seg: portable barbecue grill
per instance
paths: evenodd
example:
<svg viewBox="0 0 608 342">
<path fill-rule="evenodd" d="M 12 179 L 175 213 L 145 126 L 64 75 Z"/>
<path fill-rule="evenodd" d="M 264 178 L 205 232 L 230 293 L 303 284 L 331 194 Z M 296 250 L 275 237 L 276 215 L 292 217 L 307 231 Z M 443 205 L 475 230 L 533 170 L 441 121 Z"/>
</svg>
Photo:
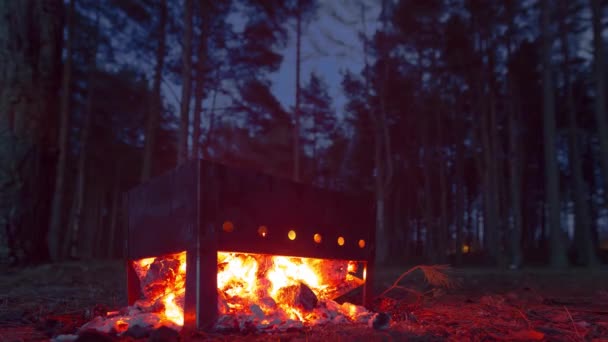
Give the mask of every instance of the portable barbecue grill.
<svg viewBox="0 0 608 342">
<path fill-rule="evenodd" d="M 125 246 L 127 262 L 128 296 L 130 306 L 140 297 L 139 280 L 130 261 L 138 259 L 186 251 L 186 272 L 184 312 L 184 327 L 206 329 L 212 327 L 218 316 L 217 307 L 217 252 L 222 251 L 313 258 L 359 261 L 363 266 L 362 303 L 369 307 L 373 274 L 375 235 L 374 211 L 371 196 L 358 196 L 329 191 L 279 178 L 201 160 L 193 160 L 185 163 L 174 170 L 138 186 L 125 194 L 127 236 Z"/>
</svg>

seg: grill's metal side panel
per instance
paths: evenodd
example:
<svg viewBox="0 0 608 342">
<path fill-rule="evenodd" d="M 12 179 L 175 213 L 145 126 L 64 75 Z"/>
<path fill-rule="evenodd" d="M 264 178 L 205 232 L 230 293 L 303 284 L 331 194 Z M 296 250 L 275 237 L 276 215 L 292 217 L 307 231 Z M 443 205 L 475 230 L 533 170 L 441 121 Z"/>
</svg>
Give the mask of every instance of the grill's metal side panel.
<svg viewBox="0 0 608 342">
<path fill-rule="evenodd" d="M 374 226 L 361 219 L 370 209 L 369 196 L 351 196 L 253 172 L 222 167 L 218 179 L 220 186 L 220 221 L 231 221 L 235 228 L 233 232 L 219 231 L 219 250 L 249 253 L 273 254 L 306 257 L 357 260 L 368 260 L 374 236 Z M 266 226 L 269 232 L 265 237 L 257 233 L 260 226 Z M 315 243 L 313 238 L 316 232 L 322 235 L 322 243 Z M 296 240 L 290 240 L 287 233 L 291 230 L 296 231 Z M 343 245 L 338 245 L 337 241 L 340 236 L 346 241 Z M 365 247 L 359 247 L 359 240 L 365 240 Z"/>
</svg>

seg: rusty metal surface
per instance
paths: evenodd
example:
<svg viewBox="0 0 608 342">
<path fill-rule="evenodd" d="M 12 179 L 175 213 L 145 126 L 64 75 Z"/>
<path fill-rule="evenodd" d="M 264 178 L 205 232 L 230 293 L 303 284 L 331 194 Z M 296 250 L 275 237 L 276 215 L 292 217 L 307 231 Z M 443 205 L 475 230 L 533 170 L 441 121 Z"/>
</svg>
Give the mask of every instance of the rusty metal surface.
<svg viewBox="0 0 608 342">
<path fill-rule="evenodd" d="M 367 282 L 373 278 L 373 269 L 375 238 L 375 214 L 372 196 L 357 196 L 329 191 L 250 171 L 221 165 L 202 160 L 193 160 L 185 163 L 173 171 L 140 185 L 127 193 L 127 243 L 124 251 L 129 260 L 187 251 L 187 264 L 185 322 L 185 327 L 209 328 L 217 317 L 217 251 L 222 251 L 367 261 Z M 364 285 L 364 304 L 371 298 L 371 286 Z M 235 229 L 227 232 L 223 229 L 224 222 L 230 222 Z M 263 236 L 258 233 L 261 226 L 266 227 L 268 233 Z M 290 230 L 295 231 L 296 237 L 292 240 L 287 236 Z M 320 244 L 314 241 L 314 234 L 321 234 Z M 344 245 L 338 245 L 338 237 L 344 238 Z M 129 296 L 131 301 L 136 292 L 130 289 Z M 362 249 L 359 245 L 359 240 L 366 241 Z"/>
</svg>

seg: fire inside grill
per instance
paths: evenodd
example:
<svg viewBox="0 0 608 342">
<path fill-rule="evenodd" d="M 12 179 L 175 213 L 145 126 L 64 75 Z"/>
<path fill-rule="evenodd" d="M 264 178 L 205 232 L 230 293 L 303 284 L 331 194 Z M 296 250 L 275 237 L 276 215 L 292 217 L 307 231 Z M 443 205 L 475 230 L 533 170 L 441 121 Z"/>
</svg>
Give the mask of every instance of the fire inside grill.
<svg viewBox="0 0 608 342">
<path fill-rule="evenodd" d="M 373 276 L 374 234 L 373 201 L 367 196 L 357 196 L 328 191 L 268 176 L 227 167 L 201 160 L 186 163 L 170 173 L 159 177 L 128 192 L 125 199 L 128 234 L 126 243 L 129 307 L 90 324 L 98 330 L 122 332 L 136 325 L 157 328 L 164 325 L 174 329 L 189 328 L 212 330 L 244 330 L 275 331 L 326 323 L 367 322 L 375 315 L 364 307 L 371 301 L 370 280 Z M 360 302 L 338 304 L 338 299 L 360 288 Z"/>
<path fill-rule="evenodd" d="M 360 306 L 350 304 L 340 305 L 332 300 L 362 285 L 364 281 L 358 271 L 359 263 L 352 261 L 333 260 L 225 252 L 219 252 L 217 280 L 218 288 L 218 305 L 217 309 L 220 314 L 216 328 L 232 329 L 234 323 L 241 324 L 252 322 L 263 328 L 278 327 L 282 324 L 290 323 L 289 327 L 310 325 L 342 320 L 359 321 L 369 319 L 370 312 Z M 145 311 L 157 313 L 159 319 L 154 321 L 155 328 L 162 324 L 181 327 L 184 322 L 184 309 L 186 266 L 186 251 L 176 254 L 133 261 L 133 265 L 139 279 L 144 297 L 136 302 L 136 306 Z M 119 330 L 121 323 L 123 331 L 127 327 L 123 318 L 114 329 Z"/>
</svg>

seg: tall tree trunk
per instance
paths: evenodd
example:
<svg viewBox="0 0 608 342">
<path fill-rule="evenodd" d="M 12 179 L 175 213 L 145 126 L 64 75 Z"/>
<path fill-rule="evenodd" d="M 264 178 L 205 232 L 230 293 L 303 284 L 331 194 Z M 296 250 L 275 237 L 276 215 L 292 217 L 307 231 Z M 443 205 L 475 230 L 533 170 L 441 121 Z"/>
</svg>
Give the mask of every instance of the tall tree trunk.
<svg viewBox="0 0 608 342">
<path fill-rule="evenodd" d="M 293 138 L 293 159 L 294 163 L 293 168 L 293 179 L 296 181 L 300 181 L 300 95 L 301 91 L 300 86 L 301 56 L 301 12 L 300 1 L 297 0 L 296 19 L 296 60 L 295 91 L 294 127 Z"/>
<path fill-rule="evenodd" d="M 575 223 L 574 240 L 577 246 L 578 256 L 579 262 L 587 265 L 594 266 L 598 264 L 596 249 L 592 237 L 592 229 L 589 204 L 587 199 L 586 186 L 583 174 L 581 151 L 578 134 L 578 127 L 570 77 L 570 62 L 568 36 L 566 21 L 568 13 L 568 6 L 566 1 L 560 1 L 560 7 L 561 11 L 560 16 L 561 49 L 564 60 L 564 65 L 562 69 L 564 74 L 564 84 L 568 122 L 568 128 L 570 159 L 570 166 L 572 171 L 573 183 L 573 192 L 575 211 Z"/>
<path fill-rule="evenodd" d="M 195 92 L 195 102 L 193 112 L 193 126 L 192 147 L 192 151 L 191 156 L 194 160 L 200 158 L 200 148 L 201 130 L 201 126 L 202 106 L 204 81 L 202 79 L 202 72 L 198 73 L 202 68 L 197 67 L 197 78 Z M 196 65 L 201 64 L 200 61 Z"/>
<path fill-rule="evenodd" d="M 522 218 L 521 195 L 521 160 L 520 155 L 522 152 L 519 143 L 518 135 L 519 119 L 519 103 L 516 94 L 512 90 L 512 102 L 516 102 L 510 105 L 511 109 L 509 117 L 509 140 L 510 160 L 509 171 L 511 210 L 513 221 L 513 230 L 511 234 L 511 268 L 520 268 L 523 262 L 522 243 Z M 513 85 L 510 89 L 513 90 Z"/>
<path fill-rule="evenodd" d="M 600 145 L 600 154 L 599 158 L 601 167 L 601 171 L 604 187 L 604 206 L 608 206 L 608 128 L 606 106 L 606 92 L 604 64 L 605 63 L 604 54 L 604 41 L 602 37 L 602 33 L 603 29 L 602 25 L 603 9 L 601 0 L 590 0 L 592 15 L 592 21 L 594 54 L 595 98 L 595 115 Z"/>
<path fill-rule="evenodd" d="M 317 133 L 318 135 L 317 128 L 317 116 L 314 112 L 313 114 L 313 118 L 312 137 L 312 151 L 311 182 L 314 184 L 319 181 L 321 179 L 317 179 L 318 173 L 317 149 Z"/>
<path fill-rule="evenodd" d="M 98 258 L 103 255 L 102 252 L 105 246 L 103 244 L 108 235 L 103 233 L 108 232 L 103 228 L 107 227 L 103 224 L 104 218 L 102 214 L 102 208 L 106 208 L 107 204 L 108 192 L 100 186 L 98 185 L 95 192 L 93 192 L 92 205 L 88 206 L 91 213 L 90 220 L 91 224 L 86 224 L 86 229 L 84 230 L 90 231 L 89 240 L 90 249 L 91 253 L 90 258 Z"/>
<path fill-rule="evenodd" d="M 76 180 L 75 205 L 74 216 L 72 217 L 71 232 L 67 237 L 68 243 L 64 243 L 64 253 L 78 253 L 81 251 L 70 251 L 74 242 L 78 241 L 82 226 L 84 210 L 86 189 L 86 173 L 87 155 L 89 140 L 89 134 L 92 123 L 92 109 L 93 93 L 92 76 L 89 76 L 90 80 L 89 80 L 86 110 L 85 111 L 85 120 L 84 125 L 81 131 L 80 142 L 80 152 L 78 162 L 78 172 Z M 77 255 L 70 255 L 73 257 Z"/>
<path fill-rule="evenodd" d="M 118 223 L 119 213 L 121 206 L 121 179 L 122 174 L 121 169 L 121 163 L 117 161 L 114 182 L 114 186 L 112 194 L 111 207 L 111 212 L 109 228 L 108 240 L 107 257 L 111 258 L 115 257 L 115 245 L 116 233 L 118 229 Z"/>
<path fill-rule="evenodd" d="M 385 114 L 386 109 L 385 106 L 386 101 L 383 89 L 380 102 L 380 113 L 375 119 L 375 160 L 376 172 L 375 181 L 377 218 L 376 235 L 376 262 L 381 264 L 386 262 L 388 256 L 389 236 L 386 221 L 386 216 L 385 205 L 389 192 L 388 191 L 392 176 L 392 166 L 390 152 L 390 147 L 389 134 Z"/>
<path fill-rule="evenodd" d="M 446 261 L 448 248 L 450 240 L 449 237 L 449 220 L 448 215 L 449 215 L 447 203 L 448 191 L 448 186 L 446 165 L 444 160 L 441 160 L 439 169 L 440 190 L 441 195 L 440 198 L 440 214 L 438 242 L 439 248 L 438 250 L 440 254 L 438 255 L 439 259 L 438 260 L 442 263 Z"/>
<path fill-rule="evenodd" d="M 492 254 L 497 264 L 503 268 L 505 265 L 504 250 L 502 241 L 505 233 L 504 224 L 504 193 L 505 183 L 500 181 L 505 178 L 503 173 L 502 158 L 497 157 L 502 155 L 502 141 L 499 130 L 499 124 L 497 116 L 497 110 L 494 72 L 495 68 L 495 55 L 492 51 L 496 48 L 492 46 L 487 47 L 488 41 L 484 40 L 484 52 L 487 54 L 488 64 L 485 70 L 485 82 L 488 86 L 488 114 L 489 118 L 488 137 L 491 157 L 485 160 L 489 169 L 491 203 L 490 201 L 492 215 L 496 215 L 493 219 L 494 223 Z"/>
<path fill-rule="evenodd" d="M 158 127 L 163 108 L 161 93 L 162 70 L 164 66 L 167 16 L 167 0 L 161 0 L 159 8 L 158 44 L 156 51 L 156 62 L 153 79 L 152 93 L 152 97 L 150 109 L 146 122 L 146 130 L 145 135 L 143 163 L 142 169 L 141 180 L 145 181 L 152 175 L 153 153 L 155 149 L 156 137 L 158 131 Z"/>
<path fill-rule="evenodd" d="M 559 171 L 556 158 L 556 132 L 555 113 L 554 92 L 552 76 L 551 59 L 552 36 L 550 32 L 551 1 L 547 0 L 542 0 L 541 19 L 543 68 L 542 76 L 543 86 L 543 113 L 544 135 L 544 146 L 546 189 L 546 199 L 548 218 L 548 226 L 550 234 L 551 265 L 554 267 L 563 267 L 567 266 L 567 261 L 565 251 L 563 244 L 563 235 L 561 227 L 560 208 Z"/>
<path fill-rule="evenodd" d="M 381 264 L 386 263 L 388 255 L 388 238 L 386 226 L 385 205 L 387 194 L 386 190 L 391 181 L 392 175 L 392 165 L 390 149 L 390 139 L 386 117 L 386 110 L 385 85 L 388 74 L 388 69 L 386 63 L 383 71 L 381 95 L 380 96 L 380 108 L 379 113 L 369 112 L 370 117 L 374 128 L 374 151 L 375 177 L 376 220 L 376 263 Z M 365 69 L 369 68 L 368 59 L 367 39 L 363 39 L 363 50 Z M 371 87 L 369 78 L 365 76 L 365 87 L 367 96 L 371 95 Z M 361 6 L 361 23 L 365 26 L 365 5 Z M 381 47 L 381 53 L 386 60 L 386 48 Z M 382 16 L 382 25 L 386 25 L 387 16 Z M 382 7 L 384 13 L 387 3 L 383 0 Z"/>
<path fill-rule="evenodd" d="M 385 61 L 381 76 L 380 103 L 380 107 L 376 117 L 373 112 L 376 129 L 375 139 L 376 187 L 377 216 L 376 239 L 376 262 L 380 264 L 385 263 L 388 256 L 389 236 L 386 221 L 385 203 L 389 194 L 389 186 L 392 180 L 392 172 L 393 172 L 390 141 L 390 134 L 387 121 L 387 91 L 389 48 L 388 43 L 385 38 L 381 43 L 380 52 L 381 58 Z M 383 0 L 382 4 L 381 25 L 385 31 L 388 24 L 388 1 Z"/>
<path fill-rule="evenodd" d="M 383 176 L 384 172 L 384 165 L 382 161 L 382 139 L 379 125 L 376 123 L 375 144 L 375 151 L 374 155 L 375 163 L 375 186 L 376 208 L 376 261 L 379 265 L 385 263 L 388 256 L 388 239 L 385 222 L 385 202 L 386 196 Z"/>
<path fill-rule="evenodd" d="M 495 176 L 496 168 L 495 170 L 493 147 L 491 136 L 493 130 L 491 127 L 492 120 L 486 117 L 492 115 L 493 107 L 491 95 L 489 101 L 481 101 L 486 105 L 482 105 L 481 112 L 481 138 L 483 149 L 483 187 L 484 209 L 483 234 L 484 248 L 490 258 L 489 263 L 495 263 L 499 261 L 500 247 L 498 217 L 499 213 L 498 206 L 498 197 Z"/>
<path fill-rule="evenodd" d="M 496 263 L 503 268 L 505 264 L 504 252 L 502 240 L 504 233 L 504 221 L 502 213 L 503 204 L 503 188 L 499 180 L 505 177 L 501 174 L 502 167 L 499 157 L 501 155 L 499 133 L 498 128 L 498 124 L 496 116 L 496 106 L 494 92 L 490 88 L 490 109 L 489 107 L 490 125 L 489 130 L 490 134 L 489 138 L 490 142 L 492 157 L 487 160 L 490 169 L 491 195 L 491 214 L 495 215 L 494 222 L 494 236 L 492 245 L 493 253 Z M 492 65 L 489 70 L 494 70 Z"/>
<path fill-rule="evenodd" d="M 217 80 L 217 86 L 213 93 L 211 107 L 209 111 L 209 124 L 208 130 L 203 143 L 202 150 L 203 158 L 210 159 L 210 147 L 212 146 L 215 127 L 215 108 L 217 96 L 218 92 L 217 87 L 219 87 L 219 80 Z"/>
<path fill-rule="evenodd" d="M 403 205 L 405 201 L 403 197 L 403 184 L 399 184 L 394 191 L 393 210 L 393 220 L 392 225 L 395 239 L 393 241 L 394 248 L 393 250 L 399 253 L 394 253 L 395 256 L 402 258 L 409 252 L 409 243 L 408 232 L 405 231 L 405 226 L 404 222 L 407 222 L 409 211 L 407 207 Z M 400 178 L 402 181 L 404 178 Z"/>
<path fill-rule="evenodd" d="M 483 216 L 483 225 L 477 228 L 479 241 L 488 256 L 488 264 L 494 264 L 501 261 L 502 251 L 499 236 L 500 232 L 499 217 L 499 190 L 497 180 L 498 168 L 496 158 L 496 135 L 497 127 L 495 112 L 494 96 L 492 86 L 492 60 L 488 55 L 488 50 L 485 38 L 482 34 L 478 34 L 479 46 L 477 53 L 482 61 L 486 55 L 489 65 L 481 64 L 479 68 L 471 73 L 470 79 L 477 98 L 475 105 L 479 121 L 479 127 L 476 131 L 477 139 L 482 148 L 481 156 L 476 161 L 476 165 L 480 178 L 480 194 L 483 200 L 482 209 L 479 214 Z M 483 234 L 479 234 L 483 229 Z"/>
<path fill-rule="evenodd" d="M 180 106 L 180 120 L 178 142 L 178 164 L 182 163 L 187 160 L 188 144 L 189 113 L 191 94 L 192 56 L 192 26 L 193 4 L 193 0 L 184 0 L 184 30 L 183 41 L 182 70 L 182 96 Z"/>
<path fill-rule="evenodd" d="M 17 257 L 22 256 L 18 262 L 38 262 L 48 258 L 47 237 L 55 167 L 56 130 L 52 128 L 57 124 L 57 91 L 60 87 L 61 81 L 62 3 L 58 0 L 34 1 L 22 1 L 0 0 L 0 55 L 3 59 L 0 63 L 0 167 L 3 171 L 0 177 L 0 188 L 3 196 L 0 200 L 0 214 L 6 219 L 14 245 L 9 246 Z"/>
<path fill-rule="evenodd" d="M 424 148 L 423 159 L 423 166 L 422 170 L 424 186 L 424 191 L 423 195 L 424 207 L 425 244 L 424 248 L 426 259 L 433 262 L 436 261 L 436 250 L 434 242 L 435 236 L 437 235 L 436 226 L 434 222 L 434 212 L 433 207 L 431 171 L 429 171 L 434 169 L 432 165 L 432 160 L 429 153 L 429 145 L 430 147 L 428 116 L 421 119 L 422 125 L 421 131 L 422 137 L 421 141 Z"/>
<path fill-rule="evenodd" d="M 76 179 L 74 208 L 71 220 L 70 230 L 65 238 L 63 245 L 63 253 L 68 256 L 75 257 L 79 250 L 74 250 L 75 242 L 79 242 L 84 215 L 86 188 L 87 162 L 89 139 L 90 132 L 92 124 L 92 117 L 93 101 L 95 89 L 95 79 L 97 44 L 98 36 L 95 39 L 95 47 L 91 53 L 88 70 L 88 74 L 87 95 L 83 127 L 81 128 L 80 143 L 80 152 L 78 162 L 78 173 Z M 95 29 L 99 29 L 98 23 Z"/>
<path fill-rule="evenodd" d="M 201 28 L 201 33 L 199 39 L 199 46 L 197 54 L 196 73 L 196 84 L 194 98 L 194 109 L 192 147 L 192 157 L 196 159 L 200 157 L 201 122 L 202 110 L 202 103 L 204 96 L 205 70 L 205 66 L 207 50 L 207 29 L 208 21 L 203 3 L 201 3 L 201 14 L 203 25 Z"/>
<path fill-rule="evenodd" d="M 447 200 L 448 195 L 447 174 L 447 162 L 441 150 L 444 143 L 443 134 L 443 126 L 440 115 L 440 109 L 435 109 L 435 124 L 437 128 L 437 158 L 439 165 L 439 190 L 440 194 L 439 201 L 439 206 L 440 210 L 439 217 L 439 221 L 437 239 L 438 262 L 444 263 L 447 257 L 448 243 L 449 231 Z"/>
<path fill-rule="evenodd" d="M 455 180 L 457 192 L 454 209 L 456 217 L 455 219 L 456 233 L 456 265 L 462 265 L 462 247 L 464 243 L 463 237 L 465 221 L 465 211 L 467 198 L 465 190 L 464 167 L 465 165 L 464 142 L 456 140 L 455 170 L 456 174 Z M 458 125 L 457 134 L 464 131 L 464 125 L 460 119 L 456 118 Z"/>
<path fill-rule="evenodd" d="M 86 189 L 83 203 L 81 210 L 80 227 L 77 238 L 76 243 L 78 253 L 77 256 L 84 259 L 91 259 L 96 256 L 98 225 L 97 210 L 100 203 L 100 199 L 103 195 L 99 185 L 95 182 L 92 181 L 92 177 L 85 177 L 85 187 Z"/>
<path fill-rule="evenodd" d="M 519 93 L 514 83 L 512 72 L 508 69 L 507 74 L 507 89 L 510 99 L 508 106 L 508 136 L 509 166 L 508 170 L 510 186 L 510 202 L 512 221 L 512 231 L 510 235 L 511 259 L 510 267 L 513 269 L 519 269 L 522 265 L 523 261 L 522 242 L 522 217 L 521 194 L 522 183 L 521 182 L 522 175 L 521 160 L 522 149 L 519 140 L 519 130 L 521 119 L 521 107 Z M 514 4 L 510 4 L 507 9 L 508 13 L 507 54 L 507 61 L 510 61 L 512 56 L 512 38 L 515 31 L 515 11 Z"/>
<path fill-rule="evenodd" d="M 70 107 L 72 60 L 72 43 L 74 28 L 74 0 L 70 0 L 67 15 L 67 38 L 65 42 L 66 60 L 63 66 L 60 107 L 60 118 L 58 148 L 59 155 L 56 167 L 56 176 L 52 203 L 50 225 L 47 240 L 49 252 L 51 259 L 56 261 L 65 257 L 65 255 L 61 255 L 61 250 L 62 236 L 65 230 L 63 228 L 64 197 L 65 193 L 66 169 L 68 150 L 69 125 L 70 113 Z"/>
</svg>

